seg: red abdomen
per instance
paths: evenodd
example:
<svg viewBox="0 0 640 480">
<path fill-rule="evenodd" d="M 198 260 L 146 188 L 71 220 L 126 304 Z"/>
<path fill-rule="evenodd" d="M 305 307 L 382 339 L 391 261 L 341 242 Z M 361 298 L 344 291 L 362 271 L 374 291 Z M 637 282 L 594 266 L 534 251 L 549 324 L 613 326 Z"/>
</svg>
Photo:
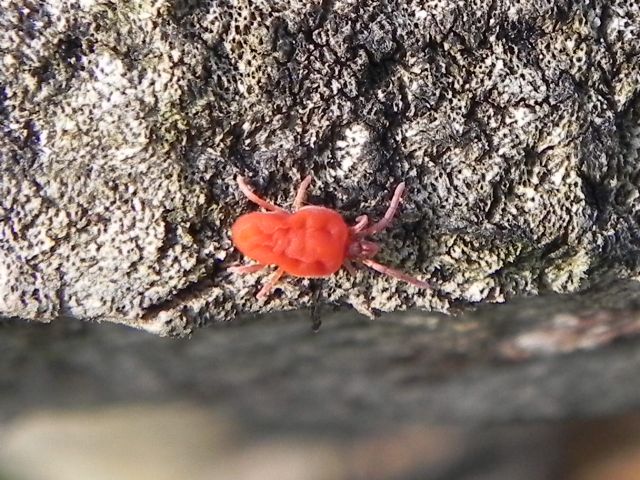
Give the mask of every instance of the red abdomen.
<svg viewBox="0 0 640 480">
<path fill-rule="evenodd" d="M 349 241 L 349 230 L 342 216 L 335 211 L 322 207 L 310 206 L 293 213 L 271 213 L 255 212 L 243 215 L 236 220 L 231 229 L 233 243 L 243 254 L 265 265 L 278 265 L 291 275 L 305 277 L 321 277 L 331 275 L 341 268 Z"/>
</svg>

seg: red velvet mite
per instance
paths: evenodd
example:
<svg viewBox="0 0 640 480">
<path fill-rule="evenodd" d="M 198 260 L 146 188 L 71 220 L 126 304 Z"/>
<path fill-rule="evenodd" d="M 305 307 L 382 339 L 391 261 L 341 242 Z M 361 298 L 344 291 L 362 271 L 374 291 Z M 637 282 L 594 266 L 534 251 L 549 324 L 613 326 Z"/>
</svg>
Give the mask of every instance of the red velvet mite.
<svg viewBox="0 0 640 480">
<path fill-rule="evenodd" d="M 428 283 L 372 260 L 379 250 L 379 246 L 366 238 L 383 230 L 389 226 L 398 208 L 405 186 L 404 182 L 397 186 L 387 211 L 381 220 L 369 226 L 368 215 L 360 215 L 353 226 L 348 226 L 343 217 L 335 210 L 319 206 L 302 206 L 312 179 L 309 175 L 303 180 L 297 192 L 293 205 L 293 213 L 272 204 L 252 192 L 241 175 L 237 179 L 240 190 L 251 201 L 267 211 L 243 214 L 234 223 L 231 229 L 232 240 L 237 249 L 258 263 L 252 265 L 232 266 L 228 270 L 234 273 L 252 273 L 271 265 L 277 266 L 275 273 L 257 294 L 258 299 L 267 296 L 284 274 L 300 277 L 324 277 L 332 275 L 343 266 L 351 273 L 355 273 L 353 262 L 359 262 L 377 271 L 421 288 L 430 288 Z"/>
</svg>

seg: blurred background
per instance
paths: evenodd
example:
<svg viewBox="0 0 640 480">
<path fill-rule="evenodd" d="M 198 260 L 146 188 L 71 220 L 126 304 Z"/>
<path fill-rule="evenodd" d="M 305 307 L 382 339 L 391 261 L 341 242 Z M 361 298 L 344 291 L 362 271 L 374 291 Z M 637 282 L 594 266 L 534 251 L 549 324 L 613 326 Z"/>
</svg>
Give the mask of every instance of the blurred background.
<svg viewBox="0 0 640 480">
<path fill-rule="evenodd" d="M 558 424 L 514 424 L 471 429 L 448 425 L 423 425 L 340 438 L 314 433 L 266 434 L 242 427 L 220 412 L 189 404 L 141 404 L 77 410 L 35 411 L 17 417 L 3 425 L 0 450 L 0 480 L 149 479 L 162 480 L 179 478 L 200 479 L 313 480 L 348 479 L 496 479 L 634 480 L 640 478 L 640 415 L 631 414 L 588 421 L 563 422 Z"/>
<path fill-rule="evenodd" d="M 419 400 L 425 417 L 397 415 L 379 423 L 374 409 L 362 416 L 355 402 L 349 409 L 336 398 L 341 414 L 332 417 L 303 392 L 298 392 L 303 405 L 287 404 L 294 398 L 284 391 L 291 382 L 299 390 L 313 385 L 295 373 L 275 375 L 267 367 L 269 357 L 278 363 L 277 350 L 287 349 L 290 361 L 305 363 L 306 343 L 332 342 L 332 330 L 353 328 L 359 339 L 366 335 L 361 327 L 371 321 L 342 316 L 327 320 L 316 334 L 307 320 L 292 315 L 202 329 L 190 339 L 167 339 L 115 325 L 60 322 L 46 326 L 6 321 L 0 323 L 0 480 L 204 479 L 317 480 L 379 479 L 606 480 L 640 479 L 640 413 L 619 401 L 614 409 L 602 401 L 611 385 L 630 384 L 635 368 L 632 355 L 640 345 L 637 339 L 629 338 L 594 353 L 586 351 L 509 363 L 496 361 L 480 362 L 477 351 L 469 362 L 451 357 L 451 345 L 440 338 L 448 355 L 426 359 L 439 365 L 438 375 L 428 375 L 421 388 L 442 393 L 452 410 L 434 406 L 436 401 Z M 584 394 L 593 411 L 586 410 L 559 374 L 567 366 L 612 365 L 611 356 L 620 354 L 627 373 L 612 369 L 609 376 L 594 370 L 583 370 L 581 384 L 596 386 Z M 378 388 L 376 377 L 382 369 L 354 376 L 353 364 L 337 358 L 345 366 L 336 383 L 350 390 L 355 381 L 364 390 Z M 519 380 L 513 390 L 490 387 L 488 395 L 470 383 L 469 377 L 483 385 L 498 375 Z M 408 319 L 382 318 L 375 329 L 397 328 Z M 319 359 L 312 359 L 320 378 L 329 372 Z M 361 350 L 362 345 L 348 342 L 340 348 Z M 459 322 L 454 329 L 468 336 L 469 329 Z M 534 401 L 522 401 L 522 392 L 529 390 Z M 491 401 L 496 412 L 509 412 L 508 416 L 491 415 Z M 449 389 L 460 380 L 467 390 Z M 376 349 L 380 330 L 368 348 Z M 380 345 L 393 341 L 387 331 Z M 429 338 L 443 334 L 436 326 Z M 387 413 L 383 402 L 374 408 Z M 464 391 L 465 399 L 450 392 Z M 272 345 L 270 332 L 278 332 Z M 275 389 L 282 397 L 269 397 Z M 421 361 L 412 355 L 408 362 Z"/>
</svg>

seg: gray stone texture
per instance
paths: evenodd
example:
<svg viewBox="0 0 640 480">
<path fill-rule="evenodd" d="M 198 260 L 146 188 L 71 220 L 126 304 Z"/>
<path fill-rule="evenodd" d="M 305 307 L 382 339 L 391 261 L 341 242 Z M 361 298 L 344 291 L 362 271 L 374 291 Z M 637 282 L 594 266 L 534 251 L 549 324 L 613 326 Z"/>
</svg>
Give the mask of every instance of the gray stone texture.
<svg viewBox="0 0 640 480">
<path fill-rule="evenodd" d="M 208 321 L 232 320 L 239 314 L 306 308 L 314 304 L 353 306 L 361 311 L 423 310 L 457 312 L 475 304 L 502 302 L 521 295 L 579 292 L 619 277 L 632 279 L 638 274 L 640 141 L 640 4 L 635 1 L 326 1 L 48 1 L 0 0 L 0 315 L 47 322 L 61 317 L 116 321 L 160 334 L 183 334 Z M 381 216 L 394 185 L 405 180 L 409 189 L 398 221 L 382 235 L 380 261 L 431 281 L 433 289 L 426 292 L 363 269 L 354 279 L 344 272 L 322 281 L 287 279 L 267 302 L 257 302 L 254 296 L 265 275 L 232 276 L 224 267 L 242 261 L 229 239 L 229 226 L 240 213 L 256 209 L 238 191 L 234 177 L 244 174 L 261 195 L 286 206 L 302 177 L 313 174 L 311 202 L 338 208 L 350 222 L 363 212 Z"/>
</svg>

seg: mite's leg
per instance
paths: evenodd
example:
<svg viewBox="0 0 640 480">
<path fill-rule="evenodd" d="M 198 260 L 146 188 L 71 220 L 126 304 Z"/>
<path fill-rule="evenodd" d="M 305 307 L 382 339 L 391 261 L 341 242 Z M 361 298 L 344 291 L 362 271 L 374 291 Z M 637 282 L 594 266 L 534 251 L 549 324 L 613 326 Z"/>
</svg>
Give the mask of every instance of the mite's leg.
<svg viewBox="0 0 640 480">
<path fill-rule="evenodd" d="M 294 200 L 293 206 L 293 210 L 295 211 L 299 210 L 302 206 L 305 200 L 306 196 L 306 192 L 313 178 L 309 175 L 301 182 Z"/>
<path fill-rule="evenodd" d="M 364 230 L 368 223 L 368 216 L 366 215 L 361 215 L 356 218 L 356 223 L 352 226 L 350 228 L 353 234 L 359 234 Z"/>
<path fill-rule="evenodd" d="M 266 297 L 281 278 L 285 273 L 282 268 L 278 268 L 274 273 L 267 284 L 266 283 L 258 293 L 256 297 L 259 299 Z"/>
<path fill-rule="evenodd" d="M 242 193 L 251 201 L 255 203 L 261 207 L 267 210 L 277 212 L 285 212 L 285 210 L 261 198 L 251 191 L 247 184 L 242 176 L 237 176 L 237 182 Z"/>
<path fill-rule="evenodd" d="M 390 204 L 383 218 L 368 228 L 362 231 L 361 235 L 364 236 L 372 235 L 381 231 L 388 227 L 395 215 L 405 188 L 405 183 L 401 182 L 396 188 Z"/>
<path fill-rule="evenodd" d="M 343 265 L 348 272 L 353 276 L 355 276 L 357 273 L 355 268 L 353 264 L 349 259 L 345 259 L 343 263 Z"/>
<path fill-rule="evenodd" d="M 387 266 L 378 263 L 372 260 L 368 259 L 361 260 L 362 263 L 379 272 L 392 277 L 416 286 L 420 288 L 431 288 L 428 282 L 422 281 L 405 273 Z"/>
<path fill-rule="evenodd" d="M 227 268 L 227 272 L 228 271 L 232 273 L 245 274 L 254 273 L 263 269 L 267 267 L 261 264 L 250 264 L 252 265 L 247 265 L 231 266 Z"/>
</svg>

